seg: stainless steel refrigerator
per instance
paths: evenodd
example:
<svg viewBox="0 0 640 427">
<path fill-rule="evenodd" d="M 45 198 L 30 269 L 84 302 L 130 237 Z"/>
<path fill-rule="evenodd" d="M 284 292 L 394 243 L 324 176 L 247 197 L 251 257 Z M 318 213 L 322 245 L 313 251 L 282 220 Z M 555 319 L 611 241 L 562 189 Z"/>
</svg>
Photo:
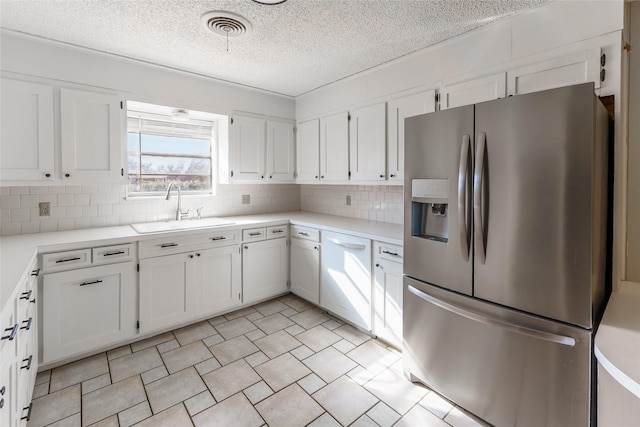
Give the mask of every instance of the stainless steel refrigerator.
<svg viewBox="0 0 640 427">
<path fill-rule="evenodd" d="M 403 356 L 405 372 L 480 418 L 497 426 L 588 426 L 592 421 L 593 333 L 605 295 L 608 115 L 589 83 L 518 96 L 407 118 L 405 123 L 404 312 Z"/>
</svg>

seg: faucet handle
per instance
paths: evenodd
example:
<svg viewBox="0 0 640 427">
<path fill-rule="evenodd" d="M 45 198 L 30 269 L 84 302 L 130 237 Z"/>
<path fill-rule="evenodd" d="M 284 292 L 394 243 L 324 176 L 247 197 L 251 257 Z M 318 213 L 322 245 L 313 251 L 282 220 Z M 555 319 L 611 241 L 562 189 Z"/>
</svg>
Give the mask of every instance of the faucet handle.
<svg viewBox="0 0 640 427">
<path fill-rule="evenodd" d="M 196 210 L 197 219 L 201 219 L 201 215 L 202 211 L 204 208 L 205 207 L 198 207 Z"/>
<path fill-rule="evenodd" d="M 189 217 L 190 209 L 185 210 L 187 211 L 180 211 L 179 216 L 180 214 L 180 218 L 185 219 Z"/>
</svg>

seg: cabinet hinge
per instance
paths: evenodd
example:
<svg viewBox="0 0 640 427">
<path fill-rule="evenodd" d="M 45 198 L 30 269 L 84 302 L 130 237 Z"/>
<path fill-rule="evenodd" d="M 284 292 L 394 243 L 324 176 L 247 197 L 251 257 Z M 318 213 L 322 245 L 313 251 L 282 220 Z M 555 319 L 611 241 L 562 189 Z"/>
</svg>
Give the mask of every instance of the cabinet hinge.
<svg viewBox="0 0 640 427">
<path fill-rule="evenodd" d="M 124 168 L 121 168 L 121 176 L 124 176 Z"/>
<path fill-rule="evenodd" d="M 232 116 L 230 119 L 231 126 L 232 125 L 234 124 L 234 120 Z"/>
<path fill-rule="evenodd" d="M 123 109 L 123 103 L 124 102 L 120 101 L 120 108 Z"/>
<path fill-rule="evenodd" d="M 603 68 L 606 64 L 606 54 L 602 53 L 604 54 L 601 54 L 600 60 L 600 64 Z"/>
<path fill-rule="evenodd" d="M 234 174 L 233 171 L 230 171 L 230 175 L 232 178 Z"/>
<path fill-rule="evenodd" d="M 241 293 L 239 293 L 238 296 L 238 300 L 241 301 Z"/>
<path fill-rule="evenodd" d="M 139 331 L 140 327 L 140 323 L 139 319 L 136 323 L 136 327 Z"/>
<path fill-rule="evenodd" d="M 140 265 L 138 262 L 137 267 L 137 272 L 141 271 L 140 270 Z"/>
</svg>

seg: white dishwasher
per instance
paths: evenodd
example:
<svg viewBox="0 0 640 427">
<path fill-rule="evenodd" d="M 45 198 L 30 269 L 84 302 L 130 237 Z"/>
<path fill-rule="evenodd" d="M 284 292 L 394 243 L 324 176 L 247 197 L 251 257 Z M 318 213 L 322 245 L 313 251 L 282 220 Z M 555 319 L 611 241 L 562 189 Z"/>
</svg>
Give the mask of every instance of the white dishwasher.
<svg viewBox="0 0 640 427">
<path fill-rule="evenodd" d="M 321 265 L 320 305 L 339 316 L 370 332 L 372 315 L 371 300 L 372 291 L 371 268 L 371 241 L 364 238 L 338 233 L 321 231 Z"/>
</svg>

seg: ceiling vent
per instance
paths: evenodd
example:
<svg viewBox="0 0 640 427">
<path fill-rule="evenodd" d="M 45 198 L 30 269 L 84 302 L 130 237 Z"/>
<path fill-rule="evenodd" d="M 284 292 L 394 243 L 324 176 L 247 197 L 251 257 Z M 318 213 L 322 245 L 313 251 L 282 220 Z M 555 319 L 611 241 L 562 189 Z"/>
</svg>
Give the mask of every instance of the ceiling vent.
<svg viewBox="0 0 640 427">
<path fill-rule="evenodd" d="M 239 37 L 250 33 L 252 29 L 252 25 L 246 18 L 234 13 L 223 11 L 211 11 L 202 15 L 201 20 L 207 29 L 215 34 L 227 37 Z"/>
</svg>

